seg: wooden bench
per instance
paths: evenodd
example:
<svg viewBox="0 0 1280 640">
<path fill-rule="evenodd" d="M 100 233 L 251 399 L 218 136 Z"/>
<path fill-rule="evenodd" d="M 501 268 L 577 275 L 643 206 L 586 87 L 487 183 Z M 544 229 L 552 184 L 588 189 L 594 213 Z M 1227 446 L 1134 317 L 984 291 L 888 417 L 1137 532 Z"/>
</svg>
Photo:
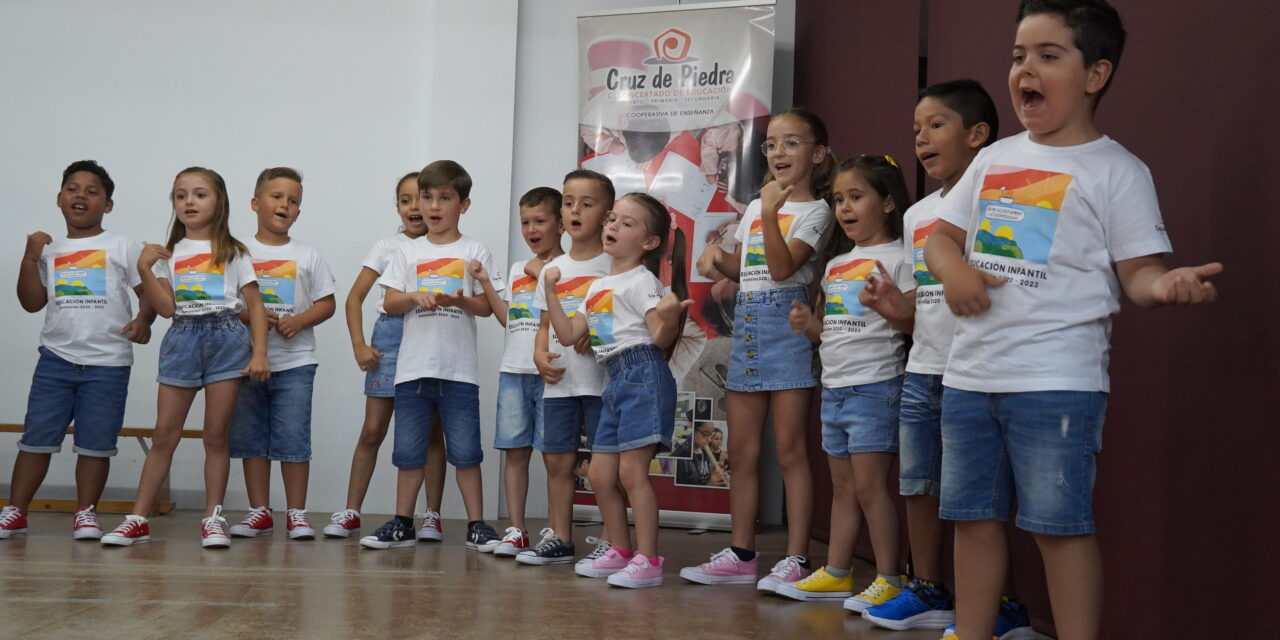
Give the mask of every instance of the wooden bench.
<svg viewBox="0 0 1280 640">
<path fill-rule="evenodd" d="M 37 497 L 32 500 L 29 510 L 74 511 L 77 507 L 77 500 L 62 500 L 42 499 Z M 150 450 L 150 440 L 154 435 L 154 428 L 134 428 L 126 427 L 121 429 L 119 436 L 136 438 L 145 456 Z M 175 503 L 171 501 L 168 475 L 164 481 L 150 515 L 166 514 L 175 508 Z M 96 506 L 99 513 L 132 513 L 134 501 L 100 501 Z M 0 433 L 22 433 L 25 425 L 19 424 L 0 423 Z M 202 430 L 185 430 L 181 431 L 181 438 L 202 439 Z M 0 499 L 0 507 L 7 506 L 10 502 L 6 499 Z M 74 435 L 74 426 L 69 426 L 65 432 Z"/>
</svg>

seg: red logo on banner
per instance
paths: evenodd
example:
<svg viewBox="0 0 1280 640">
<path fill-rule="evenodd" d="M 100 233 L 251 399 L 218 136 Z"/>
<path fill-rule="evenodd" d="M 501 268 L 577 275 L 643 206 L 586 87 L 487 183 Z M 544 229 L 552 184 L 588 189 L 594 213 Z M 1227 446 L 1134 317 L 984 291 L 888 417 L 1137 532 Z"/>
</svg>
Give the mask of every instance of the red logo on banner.
<svg viewBox="0 0 1280 640">
<path fill-rule="evenodd" d="M 655 57 L 661 60 L 676 62 L 682 61 L 688 56 L 691 43 L 691 36 L 687 33 L 675 28 L 669 28 L 653 40 Z"/>
</svg>

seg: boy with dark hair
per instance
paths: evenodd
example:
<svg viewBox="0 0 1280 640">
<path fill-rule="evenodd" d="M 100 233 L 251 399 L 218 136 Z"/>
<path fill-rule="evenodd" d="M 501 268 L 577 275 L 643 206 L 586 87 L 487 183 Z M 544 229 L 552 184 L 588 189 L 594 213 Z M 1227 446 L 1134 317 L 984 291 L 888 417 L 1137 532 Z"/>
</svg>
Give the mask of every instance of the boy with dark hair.
<svg viewBox="0 0 1280 640">
<path fill-rule="evenodd" d="M 1097 639 L 1101 620 L 1102 566 L 1092 513 L 1092 491 L 1107 399 L 1110 315 L 1118 311 L 1121 290 L 1140 307 L 1205 303 L 1217 298 L 1209 278 L 1223 270 L 1220 263 L 1169 270 L 1163 256 L 1171 251 L 1148 168 L 1097 128 L 1093 113 L 1117 66 L 1125 37 L 1117 12 L 1102 0 L 1026 0 L 1020 5 L 1008 85 L 1015 112 L 1026 131 L 981 151 L 945 200 L 925 254 L 930 271 L 944 283 L 946 303 L 959 318 L 944 377 L 941 518 L 956 520 L 957 637 L 970 640 L 990 638 L 1008 562 L 1004 525 L 1018 496 L 1018 527 L 1032 532 L 1042 554 L 1059 639 Z"/>
</svg>

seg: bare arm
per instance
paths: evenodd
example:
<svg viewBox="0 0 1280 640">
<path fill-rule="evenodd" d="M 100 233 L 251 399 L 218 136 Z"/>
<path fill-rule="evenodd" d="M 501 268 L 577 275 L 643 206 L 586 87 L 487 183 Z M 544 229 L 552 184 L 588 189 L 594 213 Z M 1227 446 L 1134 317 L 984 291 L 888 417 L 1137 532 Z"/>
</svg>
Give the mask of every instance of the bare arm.
<svg viewBox="0 0 1280 640">
<path fill-rule="evenodd" d="M 681 317 L 692 304 L 692 300 L 679 300 L 675 293 L 668 293 L 659 301 L 658 305 L 644 314 L 646 323 L 655 344 L 661 349 L 665 349 L 674 344 L 679 337 L 681 326 Z"/>
<path fill-rule="evenodd" d="M 470 270 L 474 278 L 483 286 L 484 296 L 496 318 L 503 327 L 507 326 L 508 314 L 508 304 L 492 285 L 488 272 L 484 268 L 481 262 L 473 259 L 470 264 Z"/>
<path fill-rule="evenodd" d="M 248 283 L 241 287 L 241 293 L 249 310 L 250 322 L 250 329 L 252 336 L 252 354 L 249 364 L 241 373 L 254 381 L 260 381 L 268 379 L 270 375 L 270 370 L 267 353 L 268 329 L 264 306 L 261 300 L 259 289 L 256 280 Z"/>
<path fill-rule="evenodd" d="M 1135 304 L 1148 309 L 1169 304 L 1177 306 L 1212 302 L 1216 300 L 1216 287 L 1207 279 L 1222 272 L 1223 264 L 1215 262 L 1195 267 L 1167 268 L 1162 255 L 1152 255 L 1116 262 L 1117 275 L 1126 294 Z"/>
<path fill-rule="evenodd" d="M 152 268 L 157 261 L 171 257 L 171 253 L 161 245 L 146 244 L 139 258 L 137 267 L 143 292 L 144 300 L 140 304 L 148 304 L 160 317 L 171 318 L 176 311 L 176 303 L 171 283 L 166 280 L 161 280 L 154 275 Z"/>
<path fill-rule="evenodd" d="M 792 276 L 805 262 L 812 253 L 814 249 L 801 240 L 795 239 L 788 242 L 782 234 L 778 222 L 778 214 L 787 197 L 791 194 L 794 187 L 780 188 L 776 181 L 768 184 L 761 191 L 762 206 L 761 215 L 764 249 L 768 270 L 774 281 L 783 281 Z"/>
<path fill-rule="evenodd" d="M 817 312 L 799 301 L 793 300 L 791 304 L 792 308 L 788 316 L 789 324 L 793 332 L 808 337 L 812 343 L 820 343 L 823 323 L 823 315 L 825 311 L 825 304 L 819 306 Z"/>
<path fill-rule="evenodd" d="M 147 302 L 142 285 L 140 284 L 134 287 L 134 291 L 138 298 L 139 304 L 139 310 L 136 316 L 122 328 L 120 334 L 128 337 L 130 341 L 139 344 L 147 344 L 151 336 L 151 327 L 156 316 L 155 312 Z"/>
<path fill-rule="evenodd" d="M 945 299 L 954 314 L 961 317 L 979 315 L 991 307 L 986 288 L 1004 285 L 1004 279 L 979 270 L 969 265 L 962 256 L 967 234 L 964 230 L 944 220 L 939 220 L 926 246 L 925 253 L 926 264 L 930 272 L 943 282 Z"/>
<path fill-rule="evenodd" d="M 47 289 L 39 274 L 39 264 L 44 246 L 52 244 L 52 237 L 45 233 L 38 231 L 27 236 L 26 245 L 20 266 L 17 284 L 17 296 L 22 307 L 25 311 L 33 313 L 43 309 L 47 302 Z"/>
<path fill-rule="evenodd" d="M 336 310 L 336 303 L 335 298 L 332 294 L 315 301 L 308 309 L 300 313 L 278 319 L 275 325 L 276 331 L 285 338 L 290 339 L 306 328 L 313 327 L 327 320 L 333 316 Z"/>
<path fill-rule="evenodd" d="M 552 365 L 551 361 L 561 356 L 550 351 L 549 346 L 550 342 L 549 335 L 549 314 L 543 313 L 540 318 L 539 328 L 535 336 L 535 344 L 533 358 L 536 368 L 546 384 L 557 384 L 563 377 L 566 368 Z"/>
<path fill-rule="evenodd" d="M 872 309 L 888 321 L 891 327 L 904 333 L 911 334 L 914 329 L 915 301 L 915 290 L 905 293 L 900 290 L 890 274 L 878 259 L 876 263 L 880 277 L 871 276 L 859 294 L 860 302 L 865 306 Z"/>
<path fill-rule="evenodd" d="M 543 317 L 549 319 L 551 326 L 555 329 L 558 341 L 565 347 L 573 346 L 580 339 L 587 334 L 587 325 L 586 320 L 580 312 L 572 318 L 567 316 L 557 295 L 555 295 L 556 285 L 560 279 L 560 270 L 554 266 L 543 270 L 545 290 L 549 293 L 546 297 L 548 309 Z"/>
</svg>

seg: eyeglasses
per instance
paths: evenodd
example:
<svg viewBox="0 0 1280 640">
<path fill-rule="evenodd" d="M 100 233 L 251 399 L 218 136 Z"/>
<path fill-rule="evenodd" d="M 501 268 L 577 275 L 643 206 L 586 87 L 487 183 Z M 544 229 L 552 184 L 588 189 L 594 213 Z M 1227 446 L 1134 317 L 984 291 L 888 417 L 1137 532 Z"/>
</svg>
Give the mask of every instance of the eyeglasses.
<svg viewBox="0 0 1280 640">
<path fill-rule="evenodd" d="M 814 143 L 810 141 L 805 141 L 795 138 L 786 138 L 781 143 L 771 140 L 767 140 L 760 145 L 761 152 L 767 157 L 780 150 L 783 156 L 792 156 L 798 154 L 802 145 Z"/>
</svg>

